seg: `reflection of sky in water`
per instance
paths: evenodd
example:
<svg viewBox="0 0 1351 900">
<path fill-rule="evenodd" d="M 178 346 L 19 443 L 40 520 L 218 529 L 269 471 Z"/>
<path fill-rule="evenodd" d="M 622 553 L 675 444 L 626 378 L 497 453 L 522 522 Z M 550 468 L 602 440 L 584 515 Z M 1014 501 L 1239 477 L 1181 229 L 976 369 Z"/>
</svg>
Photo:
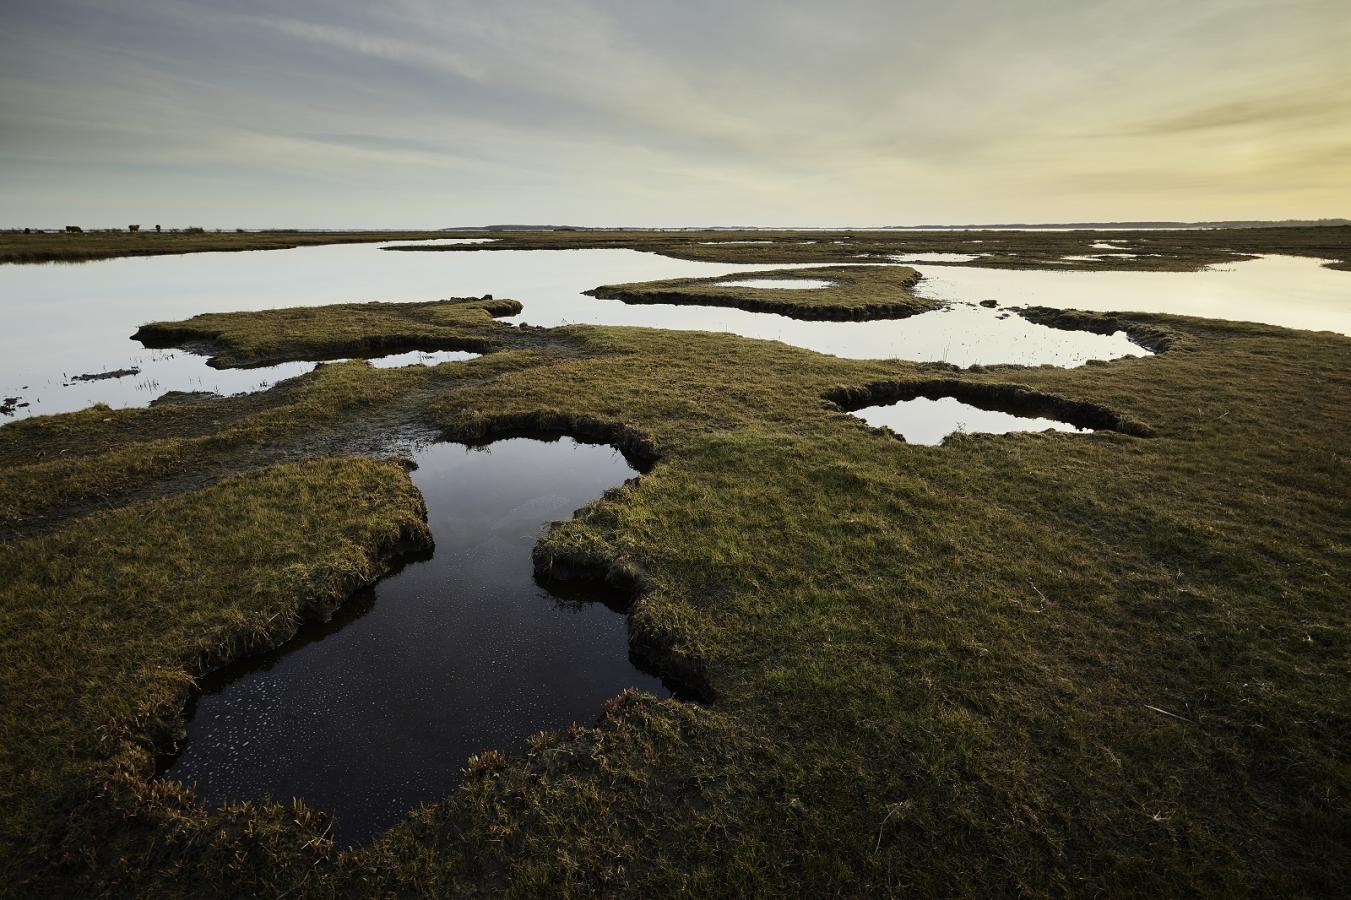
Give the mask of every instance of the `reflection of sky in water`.
<svg viewBox="0 0 1351 900">
<path fill-rule="evenodd" d="M 1192 272 L 1003 270 L 956 266 L 927 269 L 920 293 L 939 299 L 977 301 L 996 298 L 1002 305 L 1036 305 L 1104 311 L 1136 311 L 1172 313 L 1209 318 L 1260 322 L 1294 328 L 1333 331 L 1351 335 L 1351 273 L 1329 269 L 1313 258 L 1268 256 Z"/>
<path fill-rule="evenodd" d="M 805 322 L 775 315 L 720 308 L 622 304 L 583 295 L 597 285 L 688 277 L 713 277 L 794 266 L 692 262 L 625 250 L 444 252 L 404 253 L 381 251 L 377 245 L 340 245 L 286 250 L 118 259 L 77 265 L 0 265 L 0 399 L 17 396 L 32 404 L 16 416 L 74 410 L 99 401 L 115 406 L 142 405 L 168 390 L 230 393 L 257 389 L 310 367 L 300 362 L 265 370 L 212 371 L 200 355 L 147 350 L 127 338 L 140 324 L 202 313 L 375 300 L 400 302 L 490 294 L 522 300 L 525 312 L 507 321 L 547 325 L 589 323 L 719 331 L 776 340 L 840 356 L 940 360 L 964 366 L 981 362 L 1068 365 L 1144 352 L 1123 337 L 1060 331 L 1028 323 L 1015 315 L 970 304 L 990 297 L 1005 305 L 1032 304 L 1102 310 L 1168 311 L 1221 318 L 1247 319 L 1351 333 L 1351 277 L 1304 258 L 1270 257 L 1197 273 L 1019 271 L 941 265 L 922 270 L 920 294 L 961 303 L 906 319 L 869 322 Z M 142 369 L 138 375 L 66 386 L 72 376 L 132 367 Z"/>
<path fill-rule="evenodd" d="M 936 400 L 921 397 L 888 405 L 867 407 L 854 411 L 854 415 L 874 426 L 885 426 L 913 444 L 938 445 L 947 435 L 957 432 L 1003 434 L 1018 431 L 1038 431 L 1053 430 L 1088 434 L 1092 430 L 1045 418 L 1017 416 L 1004 412 L 981 409 L 947 396 Z"/>
<path fill-rule="evenodd" d="M 668 693 L 658 679 L 639 670 L 630 660 L 626 618 L 600 602 L 576 602 L 549 592 L 534 581 L 530 554 L 541 529 L 635 474 L 620 455 L 608 446 L 512 439 L 476 451 L 450 442 L 419 450 L 411 476 L 426 501 L 435 553 L 376 583 L 373 592 L 346 602 L 330 623 L 307 625 L 286 645 L 208 677 L 188 724 L 188 742 L 166 775 L 196 786 L 204 801 L 298 797 L 333 814 L 338 845 L 366 842 L 422 804 L 440 801 L 455 789 L 468 756 L 493 747 L 516 752 L 535 731 L 592 723 L 602 702 L 630 686 L 662 696 Z"/>
</svg>

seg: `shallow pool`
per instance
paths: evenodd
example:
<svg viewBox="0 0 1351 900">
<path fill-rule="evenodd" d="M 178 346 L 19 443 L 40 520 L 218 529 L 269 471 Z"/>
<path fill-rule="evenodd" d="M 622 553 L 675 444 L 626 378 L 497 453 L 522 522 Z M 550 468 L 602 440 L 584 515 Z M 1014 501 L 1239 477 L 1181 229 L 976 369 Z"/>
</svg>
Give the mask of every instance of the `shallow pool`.
<svg viewBox="0 0 1351 900">
<path fill-rule="evenodd" d="M 1032 432 L 1051 430 L 1089 434 L 1093 429 L 1079 427 L 1049 418 L 1022 416 L 1002 411 L 985 409 L 948 397 L 934 399 L 919 397 L 890 404 L 862 408 L 851 413 L 876 427 L 884 426 L 904 438 L 907 443 L 925 445 L 939 445 L 948 436 L 955 433 L 979 433 L 1002 434 L 1021 431 Z"/>
<path fill-rule="evenodd" d="M 594 722 L 603 701 L 630 686 L 667 697 L 662 682 L 629 659 L 626 617 L 597 599 L 616 601 L 599 589 L 573 587 L 561 593 L 535 582 L 530 551 L 547 522 L 570 517 L 575 509 L 636 474 L 613 448 L 572 442 L 510 439 L 476 450 L 448 442 L 419 451 L 413 479 L 425 497 L 436 547 L 430 557 L 410 562 L 349 602 L 328 623 L 309 625 L 279 649 L 208 676 L 190 714 L 187 743 L 163 775 L 192 785 L 211 806 L 230 800 L 297 797 L 334 815 L 334 836 L 340 847 L 368 841 L 420 805 L 444 800 L 453 791 L 469 756 L 490 748 L 519 753 L 527 737 L 538 731 Z"/>
</svg>

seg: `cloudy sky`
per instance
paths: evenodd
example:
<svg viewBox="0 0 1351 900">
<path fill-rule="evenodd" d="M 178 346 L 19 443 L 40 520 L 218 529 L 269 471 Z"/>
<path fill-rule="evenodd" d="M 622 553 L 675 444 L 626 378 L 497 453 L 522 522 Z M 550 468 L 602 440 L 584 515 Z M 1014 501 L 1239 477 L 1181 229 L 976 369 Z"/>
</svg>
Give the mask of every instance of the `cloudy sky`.
<svg viewBox="0 0 1351 900">
<path fill-rule="evenodd" d="M 6 0 L 0 38 L 0 226 L 155 222 L 217 226 L 433 227 L 487 223 L 843 225 L 1073 220 L 1271 218 L 1351 215 L 1351 7 L 1346 0 L 793 0 L 472 0 L 174 2 L 170 0 Z"/>
</svg>

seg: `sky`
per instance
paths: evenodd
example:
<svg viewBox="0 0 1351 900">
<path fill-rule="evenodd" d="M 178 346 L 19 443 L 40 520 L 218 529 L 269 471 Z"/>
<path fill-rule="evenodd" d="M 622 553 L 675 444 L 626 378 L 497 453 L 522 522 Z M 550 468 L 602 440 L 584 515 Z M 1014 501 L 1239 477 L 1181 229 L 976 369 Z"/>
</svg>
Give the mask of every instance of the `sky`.
<svg viewBox="0 0 1351 900">
<path fill-rule="evenodd" d="M 680 0 L 473 0 L 171 2 L 167 0 L 4 0 L 0 45 L 0 227 L 158 223 L 175 226 L 432 228 L 489 224 L 845 226 L 936 223 L 1315 218 L 1351 215 L 1351 0 Z"/>
</svg>

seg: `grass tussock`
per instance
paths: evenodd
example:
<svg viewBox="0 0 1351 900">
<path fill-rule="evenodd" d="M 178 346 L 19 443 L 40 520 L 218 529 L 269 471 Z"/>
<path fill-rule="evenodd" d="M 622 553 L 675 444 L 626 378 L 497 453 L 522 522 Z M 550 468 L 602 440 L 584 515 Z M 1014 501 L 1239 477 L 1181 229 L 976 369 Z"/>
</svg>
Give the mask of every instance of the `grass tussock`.
<svg viewBox="0 0 1351 900">
<path fill-rule="evenodd" d="M 588 326 L 524 332 L 532 342 L 464 364 L 405 374 L 340 363 L 249 398 L 37 420 L 0 441 L 11 498 L 179 440 L 212 449 L 208 461 L 186 453 L 165 473 L 131 474 L 96 512 L 56 495 L 42 518 L 20 520 L 7 545 L 6 657 L 24 660 L 5 684 L 5 775 L 10 882 L 61 893 L 520 894 L 1230 894 L 1334 895 L 1351 875 L 1351 721 L 1344 702 L 1351 676 L 1346 442 L 1351 436 L 1351 341 L 1332 335 L 1168 316 L 1079 314 L 1063 323 L 1167 337 L 1158 354 L 1069 370 L 849 360 L 727 335 Z M 178 787 L 145 781 L 150 747 L 177 713 L 195 665 L 234 635 L 275 636 L 266 615 L 294 615 L 307 597 L 374 571 L 377 547 L 416 517 L 412 490 L 392 465 L 324 461 L 185 491 L 191 480 L 274 463 L 277 454 L 372 448 L 374 437 L 415 426 L 469 442 L 518 432 L 569 433 L 622 445 L 647 471 L 548 531 L 535 550 L 541 572 L 605 577 L 632 591 L 631 649 L 707 691 L 708 707 L 627 694 L 599 709 L 595 725 L 540 735 L 469 765 L 481 775 L 366 848 L 334 857 L 315 812 L 283 805 L 200 811 Z M 908 392 L 993 400 L 1011 397 L 1116 423 L 1093 434 L 956 435 L 940 447 L 908 446 L 870 428 L 841 408 Z"/>
</svg>

